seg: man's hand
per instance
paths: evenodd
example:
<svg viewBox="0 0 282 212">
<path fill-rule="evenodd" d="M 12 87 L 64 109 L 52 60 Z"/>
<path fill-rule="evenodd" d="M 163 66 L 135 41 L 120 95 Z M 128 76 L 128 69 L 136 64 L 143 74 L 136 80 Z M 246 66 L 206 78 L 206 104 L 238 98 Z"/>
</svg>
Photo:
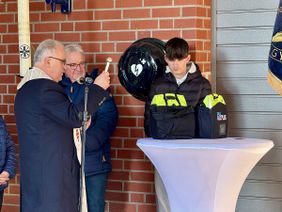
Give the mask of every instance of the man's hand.
<svg viewBox="0 0 282 212">
<path fill-rule="evenodd" d="M 110 77 L 108 72 L 103 71 L 95 80 L 94 83 L 95 84 L 101 87 L 106 90 L 110 85 Z"/>
<path fill-rule="evenodd" d="M 90 116 L 86 123 L 86 129 L 88 129 L 91 124 L 91 118 Z"/>
<path fill-rule="evenodd" d="M 7 184 L 7 183 L 9 180 L 9 173 L 7 171 L 3 171 L 0 175 L 0 185 L 2 185 Z"/>
</svg>

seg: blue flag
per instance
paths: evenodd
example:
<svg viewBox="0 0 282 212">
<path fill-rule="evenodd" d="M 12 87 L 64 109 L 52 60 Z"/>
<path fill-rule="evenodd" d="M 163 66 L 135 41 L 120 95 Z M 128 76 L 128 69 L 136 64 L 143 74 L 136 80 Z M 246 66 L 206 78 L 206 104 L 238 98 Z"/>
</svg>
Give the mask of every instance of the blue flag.
<svg viewBox="0 0 282 212">
<path fill-rule="evenodd" d="M 273 33 L 271 41 L 271 45 L 269 54 L 268 63 L 269 70 L 268 77 L 268 81 L 272 88 L 276 91 L 281 95 L 282 95 L 282 0 L 280 0 L 279 6 L 277 12 L 276 18 L 274 26 Z"/>
</svg>

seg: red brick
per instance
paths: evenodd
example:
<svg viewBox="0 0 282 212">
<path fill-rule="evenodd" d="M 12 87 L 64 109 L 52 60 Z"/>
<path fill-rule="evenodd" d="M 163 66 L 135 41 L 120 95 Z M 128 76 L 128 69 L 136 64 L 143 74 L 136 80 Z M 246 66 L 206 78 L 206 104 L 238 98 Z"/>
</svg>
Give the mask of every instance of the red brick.
<svg viewBox="0 0 282 212">
<path fill-rule="evenodd" d="M 155 187 L 150 183 L 141 183 L 129 182 L 125 182 L 124 186 L 124 190 L 126 191 L 137 192 L 145 192 L 149 193 L 153 191 L 153 187 Z"/>
<path fill-rule="evenodd" d="M 156 212 L 156 206 L 154 205 L 138 205 L 138 212 Z"/>
<path fill-rule="evenodd" d="M 121 10 L 105 10 L 101 11 L 96 11 L 94 17 L 95 20 L 99 20 L 112 19 L 121 19 Z"/>
<path fill-rule="evenodd" d="M 125 127 L 136 126 L 136 118 L 134 117 L 120 117 L 118 121 L 118 126 Z"/>
<path fill-rule="evenodd" d="M 113 167 L 113 169 L 122 169 L 123 167 L 123 162 L 120 160 L 112 158 L 111 162 Z"/>
<path fill-rule="evenodd" d="M 9 203 L 10 204 L 19 204 L 20 200 L 19 195 L 4 195 L 4 198 L 3 203 L 5 204 Z"/>
<path fill-rule="evenodd" d="M 85 9 L 87 9 L 87 4 L 85 4 L 89 1 L 84 2 L 86 1 L 76 1 L 71 5 L 73 6 L 72 10 Z"/>
<path fill-rule="evenodd" d="M 115 44 L 113 43 L 102 43 L 101 46 L 102 44 L 101 51 L 104 52 L 114 52 L 115 48 Z"/>
<path fill-rule="evenodd" d="M 40 23 L 38 24 L 34 24 L 33 27 L 35 32 L 46 32 L 55 31 L 59 31 L 59 23 L 49 23 L 43 24 L 45 23 Z"/>
<path fill-rule="evenodd" d="M 6 12 L 6 8 L 5 4 L 0 4 L 0 12 Z"/>
<path fill-rule="evenodd" d="M 173 21 L 174 20 L 161 20 L 159 21 L 160 27 L 161 28 L 172 28 L 173 26 L 173 22 L 175 21 L 175 22 L 179 19 Z"/>
<path fill-rule="evenodd" d="M 183 36 L 188 40 L 199 38 L 197 36 L 197 32 L 194 31 L 196 30 L 191 29 L 189 30 L 183 30 Z"/>
<path fill-rule="evenodd" d="M 67 16 L 68 15 L 64 15 L 61 13 L 51 13 L 48 9 L 48 11 L 45 12 L 47 13 L 41 13 L 41 22 L 48 21 L 48 22 L 53 21 L 55 21 L 57 23 L 61 21 L 65 21 Z"/>
<path fill-rule="evenodd" d="M 193 28 L 197 27 L 197 20 L 196 20 L 193 18 L 188 18 L 186 19 L 179 19 L 175 20 L 175 27 L 178 28 L 182 28 L 180 27 L 187 28 Z"/>
<path fill-rule="evenodd" d="M 37 46 L 36 44 L 35 46 L 34 42 L 38 42 L 38 43 L 46 39 L 54 39 L 53 33 L 43 33 L 39 34 L 31 34 L 31 40 L 33 43 L 31 44 L 34 48 L 35 50 Z"/>
<path fill-rule="evenodd" d="M 102 30 L 122 30 L 129 29 L 129 22 L 127 21 L 104 21 L 102 24 Z"/>
<path fill-rule="evenodd" d="M 130 195 L 130 198 L 131 202 L 135 202 L 144 203 L 145 197 L 145 195 L 143 194 L 138 194 L 134 193 Z"/>
<path fill-rule="evenodd" d="M 117 8 L 121 8 L 136 7 L 141 7 L 142 5 L 142 0 L 133 0 L 135 1 L 129 0 L 116 0 L 116 6 Z"/>
<path fill-rule="evenodd" d="M 4 34 L 3 37 L 3 43 L 17 43 L 18 41 L 18 35 L 12 34 Z"/>
<path fill-rule="evenodd" d="M 135 116 L 144 116 L 144 107 L 128 107 L 120 106 L 119 109 L 120 115 L 125 115 L 130 116 L 134 115 Z"/>
<path fill-rule="evenodd" d="M 0 24 L 0 33 L 7 33 L 7 25 L 5 24 Z"/>
<path fill-rule="evenodd" d="M 30 16 L 30 21 L 31 21 L 35 22 L 40 20 L 40 15 L 37 13 L 32 13 L 31 11 Z"/>
<path fill-rule="evenodd" d="M 173 1 L 171 0 L 144 0 L 144 6 L 147 6 L 145 7 L 150 6 L 171 6 Z"/>
<path fill-rule="evenodd" d="M 17 74 L 17 78 L 20 78 L 18 77 L 20 70 L 19 72 L 19 67 L 16 63 L 16 65 L 8 65 L 8 69 L 10 74 Z"/>
<path fill-rule="evenodd" d="M 54 39 L 58 40 L 62 42 L 67 42 L 65 41 L 72 42 L 77 42 L 79 40 L 80 36 L 78 33 L 55 33 L 55 35 Z"/>
<path fill-rule="evenodd" d="M 149 18 L 151 13 L 149 9 L 131 9 L 129 10 L 124 10 L 123 13 L 123 17 L 126 18 L 133 18 L 135 19 L 140 18 L 144 19 L 145 18 Z"/>
<path fill-rule="evenodd" d="M 0 17 L 1 23 L 13 23 L 15 20 L 15 16 L 7 14 L 0 14 Z"/>
<path fill-rule="evenodd" d="M 136 21 L 131 21 L 131 29 L 153 29 L 158 27 L 158 21 L 156 20 L 144 20 L 140 21 L 142 20 L 138 21 L 138 20 Z"/>
<path fill-rule="evenodd" d="M 16 44 L 11 44 L 7 46 L 8 50 L 8 53 L 18 53 L 19 46 L 17 42 Z"/>
<path fill-rule="evenodd" d="M 97 0 L 93 1 L 86 1 L 87 3 L 87 8 L 91 9 L 95 9 L 100 8 L 98 9 L 105 8 L 113 8 L 113 1 Z"/>
<path fill-rule="evenodd" d="M 6 123 L 15 123 L 15 118 L 14 114 L 10 115 L 5 115 L 4 119 Z M 14 180 L 16 180 L 15 178 Z"/>
<path fill-rule="evenodd" d="M 61 30 L 64 31 L 73 31 L 74 29 L 74 24 L 72 23 L 61 23 Z"/>
<path fill-rule="evenodd" d="M 124 146 L 123 144 L 124 148 L 138 149 L 138 146 L 136 144 L 136 140 L 137 142 L 136 138 L 130 138 L 132 137 L 124 139 Z"/>
<path fill-rule="evenodd" d="M 10 93 L 15 94 L 17 90 L 17 85 L 8 85 L 8 93 Z"/>
<path fill-rule="evenodd" d="M 124 105 L 139 105 L 144 106 L 145 102 L 137 99 L 131 96 L 125 96 L 124 99 Z"/>
<path fill-rule="evenodd" d="M 138 117 L 137 121 L 138 121 L 137 127 L 144 127 L 144 117 Z"/>
<path fill-rule="evenodd" d="M 8 33 L 18 33 L 18 25 L 16 24 L 9 24 L 8 27 Z"/>
<path fill-rule="evenodd" d="M 20 209 L 19 205 L 7 205 L 3 204 L 2 209 L 1 211 L 4 212 L 19 212 L 20 210 Z"/>
<path fill-rule="evenodd" d="M 146 181 L 154 183 L 154 173 L 152 172 L 131 172 L 130 178 L 135 181 L 139 181 L 144 182 L 142 181 L 146 182 Z M 153 166 L 151 163 L 151 171 L 153 171 Z"/>
<path fill-rule="evenodd" d="M 164 40 L 168 40 L 173 37 L 183 37 L 179 34 L 181 34 L 181 31 L 177 29 L 173 30 L 157 30 L 152 32 L 153 37 L 166 41 Z"/>
<path fill-rule="evenodd" d="M 39 2 L 30 2 L 29 5 L 30 12 L 35 11 L 35 12 L 40 11 L 44 11 L 45 9 L 45 5 L 47 4 L 43 1 Z"/>
<path fill-rule="evenodd" d="M 15 76 L 11 75 L 3 75 L 5 76 L 1 76 L 1 79 L 0 84 L 5 83 L 3 84 L 15 83 Z"/>
<path fill-rule="evenodd" d="M 126 32 L 128 31 L 124 31 L 120 32 L 110 32 L 109 35 L 109 40 L 114 41 L 122 41 L 135 40 L 135 32 L 130 32 L 132 31 Z"/>
<path fill-rule="evenodd" d="M 95 22 L 91 21 L 93 22 L 81 22 L 75 23 L 75 31 L 92 31 L 101 30 L 101 23 L 99 22 Z"/>
<path fill-rule="evenodd" d="M 137 206 L 135 204 L 123 203 L 119 203 L 111 202 L 113 203 L 109 203 L 109 212 L 136 212 L 137 210 Z"/>
<path fill-rule="evenodd" d="M 126 170 L 147 171 L 152 171 L 152 167 L 153 167 L 151 162 L 147 161 L 133 161 L 125 160 L 124 163 L 124 167 Z M 131 175 L 129 176 L 133 176 L 135 175 Z M 135 180 L 137 179 L 133 179 L 131 180 Z"/>
<path fill-rule="evenodd" d="M 125 159 L 143 159 L 144 157 L 144 153 L 142 151 L 136 150 L 118 150 L 117 155 L 118 158 Z"/>
<path fill-rule="evenodd" d="M 110 191 L 115 191 L 113 190 L 117 191 L 121 191 L 123 186 L 122 184 L 124 184 L 120 181 L 116 181 L 108 180 L 107 185 L 107 190 Z"/>
<path fill-rule="evenodd" d="M 197 0 L 174 0 L 174 5 L 181 5 L 179 6 L 186 5 L 193 5 L 197 3 Z"/>
<path fill-rule="evenodd" d="M 111 139 L 111 144 L 112 148 L 121 148 L 122 147 L 122 143 L 123 141 L 122 140 L 118 138 L 114 138 L 114 136 L 112 136 Z M 117 131 L 116 129 L 115 131 Z"/>
<path fill-rule="evenodd" d="M 113 134 L 113 136 L 118 137 L 128 137 L 129 135 L 129 129 L 127 128 L 123 128 L 117 127 L 117 128 Z"/>
<path fill-rule="evenodd" d="M 203 22 L 203 28 L 211 29 L 211 19 L 206 20 L 208 19 L 204 19 Z"/>
<path fill-rule="evenodd" d="M 108 53 L 102 52 L 104 53 L 98 53 L 95 55 L 95 59 L 96 63 L 101 63 L 103 64 L 102 71 L 105 68 L 106 60 L 109 56 L 111 57 L 113 62 L 111 63 L 113 64 L 121 57 L 119 56 L 121 55 L 112 53 L 109 55 Z M 110 68 L 112 68 L 111 66 L 113 65 L 110 65 Z M 110 73 L 111 71 L 113 69 L 110 69 Z"/>
<path fill-rule="evenodd" d="M 129 180 L 129 173 L 124 171 L 112 171 L 109 176 L 109 180 L 119 180 L 117 181 Z"/>
<path fill-rule="evenodd" d="M 81 41 L 106 41 L 107 39 L 107 33 L 105 32 L 98 32 L 92 33 L 93 32 L 89 33 L 82 33 L 81 37 Z"/>
<path fill-rule="evenodd" d="M 109 190 L 106 194 L 106 199 L 108 200 L 117 201 L 128 202 L 129 200 L 129 195 L 128 193 L 114 192 L 109 192 Z"/>
<path fill-rule="evenodd" d="M 180 8 L 160 8 L 156 9 L 152 9 L 152 16 L 153 18 L 158 17 L 179 17 L 180 15 Z"/>
<path fill-rule="evenodd" d="M 78 11 L 80 12 L 71 12 L 68 16 L 68 20 L 71 21 L 86 20 L 93 20 L 94 15 L 92 11 L 82 11 L 84 12 Z"/>
<path fill-rule="evenodd" d="M 19 194 L 20 192 L 20 186 L 18 185 L 9 185 L 9 189 L 11 194 Z"/>
<path fill-rule="evenodd" d="M 81 45 L 85 52 L 87 53 L 89 52 L 92 56 L 93 54 L 93 52 L 99 52 L 101 51 L 100 47 L 100 43 L 96 42 L 98 43 L 91 43 L 87 42 L 85 43 L 81 43 Z"/>
<path fill-rule="evenodd" d="M 185 7 L 187 8 L 183 8 L 183 16 L 185 16 L 190 17 L 188 16 L 193 17 L 197 16 L 197 8 L 195 7 Z"/>
<path fill-rule="evenodd" d="M 137 34 L 137 39 L 145 38 L 152 37 L 150 32 L 148 31 L 138 31 Z"/>
<path fill-rule="evenodd" d="M 153 203 L 154 204 L 156 200 L 156 198 L 154 194 L 147 194 L 146 197 L 146 203 Z"/>
</svg>

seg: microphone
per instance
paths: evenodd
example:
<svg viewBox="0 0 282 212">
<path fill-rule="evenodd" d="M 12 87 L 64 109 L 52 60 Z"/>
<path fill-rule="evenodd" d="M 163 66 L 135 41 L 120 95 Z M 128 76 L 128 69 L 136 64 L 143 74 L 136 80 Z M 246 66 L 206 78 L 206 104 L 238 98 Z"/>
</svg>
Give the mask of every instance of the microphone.
<svg viewBox="0 0 282 212">
<path fill-rule="evenodd" d="M 90 77 L 80 77 L 76 80 L 78 83 L 79 84 L 84 84 L 88 85 L 92 84 L 94 80 Z"/>
<path fill-rule="evenodd" d="M 112 59 L 113 58 L 109 57 L 106 59 L 106 63 L 105 72 L 109 72 L 108 71 L 109 66 L 112 61 Z"/>
</svg>

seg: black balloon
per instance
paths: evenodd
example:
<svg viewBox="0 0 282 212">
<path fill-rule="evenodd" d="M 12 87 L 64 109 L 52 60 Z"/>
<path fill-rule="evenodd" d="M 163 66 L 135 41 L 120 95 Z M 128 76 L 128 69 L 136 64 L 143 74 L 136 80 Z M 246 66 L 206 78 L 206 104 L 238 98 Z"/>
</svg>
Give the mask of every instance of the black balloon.
<svg viewBox="0 0 282 212">
<path fill-rule="evenodd" d="M 159 39 L 153 38 L 144 38 L 134 42 L 129 46 L 121 57 L 118 64 L 119 71 L 118 75 L 121 85 L 133 96 L 138 99 L 142 101 L 146 101 L 147 94 L 153 81 L 157 78 L 163 75 L 166 67 L 166 63 L 164 59 L 164 47 L 165 43 Z"/>
</svg>

